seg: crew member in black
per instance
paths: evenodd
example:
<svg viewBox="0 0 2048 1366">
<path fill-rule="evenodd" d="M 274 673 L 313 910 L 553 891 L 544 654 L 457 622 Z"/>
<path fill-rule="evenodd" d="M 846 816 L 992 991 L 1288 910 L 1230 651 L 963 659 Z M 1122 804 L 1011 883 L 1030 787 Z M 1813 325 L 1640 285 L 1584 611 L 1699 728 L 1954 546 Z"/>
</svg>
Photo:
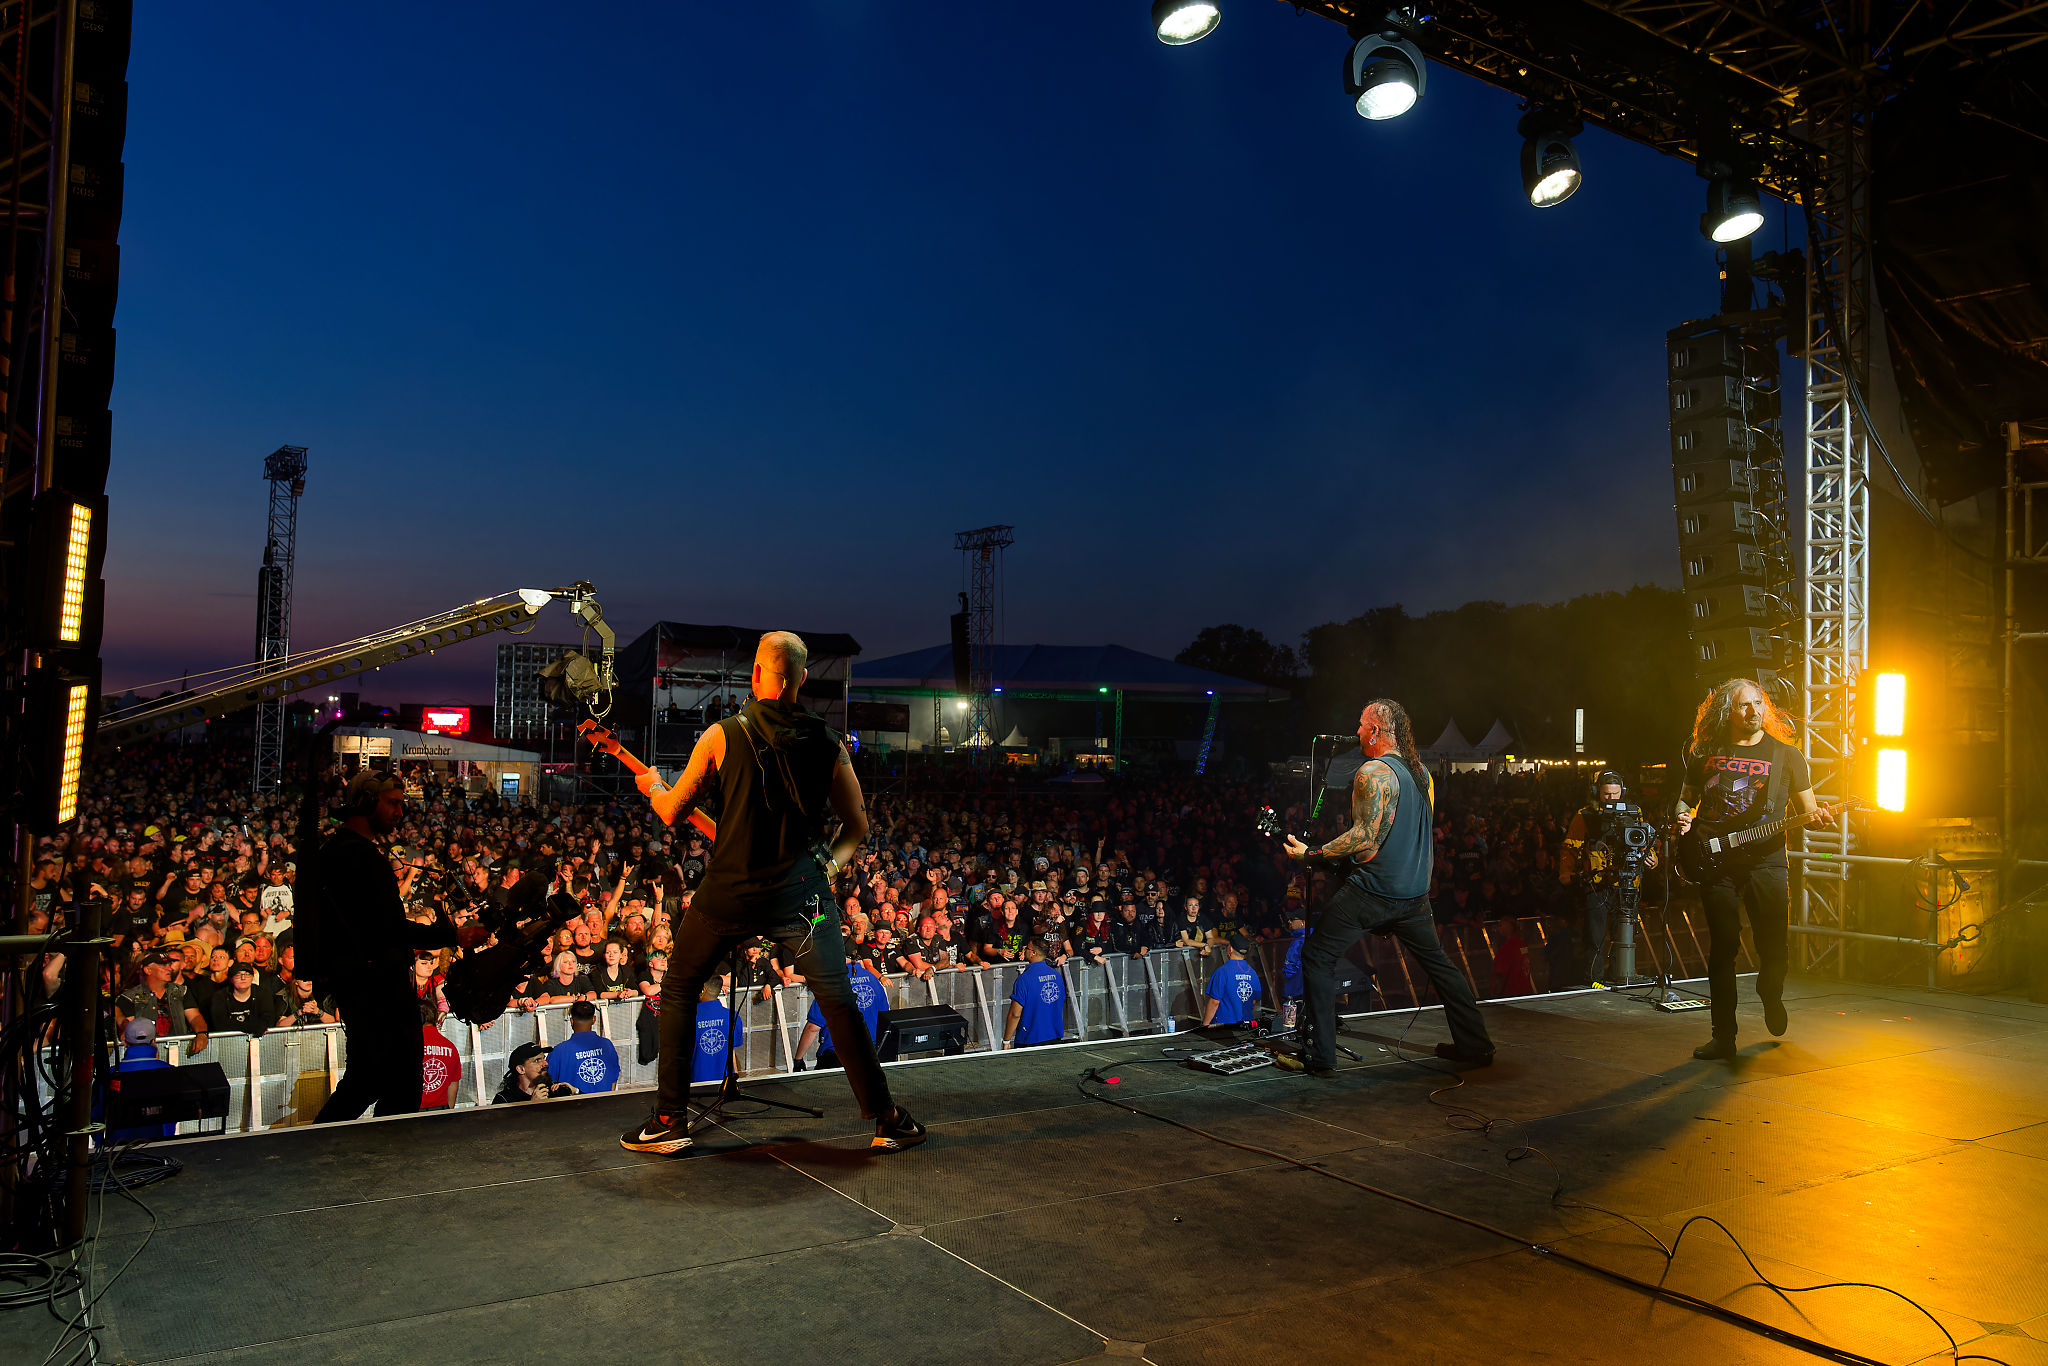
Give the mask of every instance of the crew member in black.
<svg viewBox="0 0 2048 1366">
<path fill-rule="evenodd" d="M 797 702 L 806 671 L 807 647 L 794 633 L 773 632 L 761 637 L 752 670 L 753 702 L 704 732 L 677 784 L 670 788 L 650 771 L 636 780 L 665 824 L 674 825 L 716 778 L 724 798 L 704 878 L 678 925 L 660 993 L 671 1006 L 660 1013 L 659 1094 L 654 1115 L 621 1136 L 624 1148 L 669 1154 L 690 1146 L 685 1107 L 695 1040 L 695 1012 L 673 1004 L 696 1001 L 714 966 L 744 940 L 760 935 L 789 950 L 825 1018 L 841 1063 L 863 1114 L 877 1121 L 873 1149 L 893 1152 L 924 1141 L 925 1129 L 893 1101 L 850 981 L 831 884 L 870 829 L 860 785 L 839 735 Z M 822 848 L 827 821 L 835 816 L 841 824 L 830 849 Z"/>
<path fill-rule="evenodd" d="M 1795 743 L 1793 724 L 1755 681 L 1737 678 L 1716 686 L 1698 708 L 1687 754 L 1682 803 L 1675 822 L 1681 837 L 1697 822 L 1718 835 L 1777 819 L 1789 806 L 1791 814 L 1810 813 L 1816 825 L 1833 818 L 1832 810 L 1817 803 L 1806 758 Z M 1709 979 L 1713 1038 L 1693 1051 L 1699 1059 L 1726 1059 L 1736 1056 L 1736 959 L 1740 949 L 1741 907 L 1747 910 L 1760 965 L 1756 985 L 1770 1033 L 1784 1035 L 1789 1023 L 1781 995 L 1788 961 L 1788 888 L 1784 838 L 1780 836 L 1745 846 L 1745 856 L 1728 862 L 1700 889 L 1710 932 Z"/>
<path fill-rule="evenodd" d="M 1596 780 L 1594 801 L 1575 812 L 1560 850 L 1558 880 L 1573 891 L 1579 902 L 1579 921 L 1586 984 L 1596 983 L 1603 971 L 1609 919 L 1622 886 L 1613 851 L 1606 843 L 1612 837 L 1610 814 L 1604 808 L 1624 801 L 1625 787 L 1619 774 L 1604 770 Z M 1657 867 L 1657 851 L 1651 848 L 1640 866 L 1646 869 Z"/>
<path fill-rule="evenodd" d="M 320 848 L 313 872 L 319 891 L 307 904 L 322 920 L 315 963 L 305 964 L 309 975 L 330 988 L 343 1020 L 347 1053 L 345 1074 L 317 1116 L 316 1123 L 359 1118 L 373 1102 L 379 1116 L 416 1112 L 421 1108 L 424 1050 L 417 997 L 410 981 L 414 949 L 452 946 L 457 931 L 444 910 L 435 924 L 423 925 L 407 919 L 390 858 L 377 839 L 394 833 L 403 819 L 404 787 L 394 775 L 365 770 L 350 781 L 343 824 Z"/>
<path fill-rule="evenodd" d="M 1376 699 L 1362 709 L 1357 734 L 1365 759 L 1352 783 L 1352 826 L 1318 850 L 1289 835 L 1285 846 L 1289 858 L 1338 871 L 1344 879 L 1326 903 L 1301 957 L 1307 1023 L 1301 1057 L 1279 1054 L 1275 1061 L 1284 1068 L 1320 1076 L 1334 1075 L 1336 1038 L 1335 971 L 1338 962 L 1366 931 L 1393 935 L 1422 968 L 1443 1003 L 1451 1041 L 1435 1045 L 1439 1058 L 1482 1066 L 1491 1064 L 1494 1050 L 1469 981 L 1448 959 L 1438 939 L 1428 894 L 1433 861 L 1433 785 L 1414 745 L 1408 713 L 1396 700 Z"/>
</svg>

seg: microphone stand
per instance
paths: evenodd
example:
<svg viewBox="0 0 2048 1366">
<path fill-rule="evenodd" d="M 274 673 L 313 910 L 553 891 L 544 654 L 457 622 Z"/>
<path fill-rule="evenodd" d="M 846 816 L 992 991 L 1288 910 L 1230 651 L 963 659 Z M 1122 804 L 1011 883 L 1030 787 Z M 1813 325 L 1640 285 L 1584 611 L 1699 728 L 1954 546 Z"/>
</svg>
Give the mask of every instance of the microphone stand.
<svg viewBox="0 0 2048 1366">
<path fill-rule="evenodd" d="M 730 1113 L 730 1106 L 742 1102 L 778 1108 L 819 1118 L 825 1116 L 823 1109 L 778 1100 L 744 1091 L 740 1085 L 736 1064 L 736 1039 L 740 1026 L 738 1006 L 741 954 L 737 943 L 731 951 L 727 993 L 728 1022 L 724 1076 L 716 1093 L 695 1115 L 687 1118 L 685 1132 L 693 1136 L 701 1130 L 728 1119 L 750 1117 Z M 696 1002 L 688 1004 L 693 1016 L 690 1036 L 694 1041 L 694 1017 Z"/>
</svg>

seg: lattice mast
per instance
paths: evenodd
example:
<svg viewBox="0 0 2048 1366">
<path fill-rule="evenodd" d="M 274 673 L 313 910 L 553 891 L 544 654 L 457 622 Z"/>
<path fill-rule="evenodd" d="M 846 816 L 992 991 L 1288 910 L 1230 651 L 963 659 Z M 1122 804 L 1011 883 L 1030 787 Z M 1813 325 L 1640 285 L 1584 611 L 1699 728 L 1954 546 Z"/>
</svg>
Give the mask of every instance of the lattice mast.
<svg viewBox="0 0 2048 1366">
<path fill-rule="evenodd" d="M 1000 592 L 1004 549 L 1015 542 L 1012 525 L 995 525 L 956 533 L 956 548 L 963 553 L 963 569 L 967 584 L 968 637 L 970 646 L 968 727 L 963 741 L 978 762 L 993 754 L 997 743 L 993 676 L 996 639 L 996 606 Z"/>
<path fill-rule="evenodd" d="M 298 507 L 308 463 L 306 447 L 283 446 L 264 459 L 264 476 L 270 485 L 267 534 L 258 581 L 258 610 L 254 659 L 259 664 L 289 657 Z M 276 791 L 282 783 L 285 704 L 281 697 L 260 704 L 256 710 L 253 771 L 253 787 L 256 792 Z"/>
</svg>

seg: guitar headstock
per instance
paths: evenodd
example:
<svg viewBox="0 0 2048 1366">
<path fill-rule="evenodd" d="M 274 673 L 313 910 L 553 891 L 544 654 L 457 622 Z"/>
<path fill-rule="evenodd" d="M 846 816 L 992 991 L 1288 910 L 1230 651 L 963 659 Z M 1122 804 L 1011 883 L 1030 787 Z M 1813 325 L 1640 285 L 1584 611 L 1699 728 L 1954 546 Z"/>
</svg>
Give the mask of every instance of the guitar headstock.
<svg viewBox="0 0 2048 1366">
<path fill-rule="evenodd" d="M 1256 827 L 1259 833 L 1269 838 L 1281 836 L 1283 830 L 1279 817 L 1271 806 L 1262 806 L 1256 818 Z"/>
<path fill-rule="evenodd" d="M 617 756 L 621 748 L 620 743 L 610 731 L 594 720 L 586 719 L 578 724 L 577 731 L 593 748 Z"/>
</svg>

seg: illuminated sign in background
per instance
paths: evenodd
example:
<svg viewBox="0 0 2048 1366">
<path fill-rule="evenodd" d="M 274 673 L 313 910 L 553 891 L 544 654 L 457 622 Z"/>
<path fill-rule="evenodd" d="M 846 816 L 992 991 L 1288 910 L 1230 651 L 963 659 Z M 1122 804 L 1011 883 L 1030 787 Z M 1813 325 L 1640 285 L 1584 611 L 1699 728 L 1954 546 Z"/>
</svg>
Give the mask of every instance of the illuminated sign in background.
<svg viewBox="0 0 2048 1366">
<path fill-rule="evenodd" d="M 470 709 L 466 707 L 428 707 L 423 710 L 421 729 L 425 732 L 462 736 L 467 733 L 470 723 Z"/>
</svg>

